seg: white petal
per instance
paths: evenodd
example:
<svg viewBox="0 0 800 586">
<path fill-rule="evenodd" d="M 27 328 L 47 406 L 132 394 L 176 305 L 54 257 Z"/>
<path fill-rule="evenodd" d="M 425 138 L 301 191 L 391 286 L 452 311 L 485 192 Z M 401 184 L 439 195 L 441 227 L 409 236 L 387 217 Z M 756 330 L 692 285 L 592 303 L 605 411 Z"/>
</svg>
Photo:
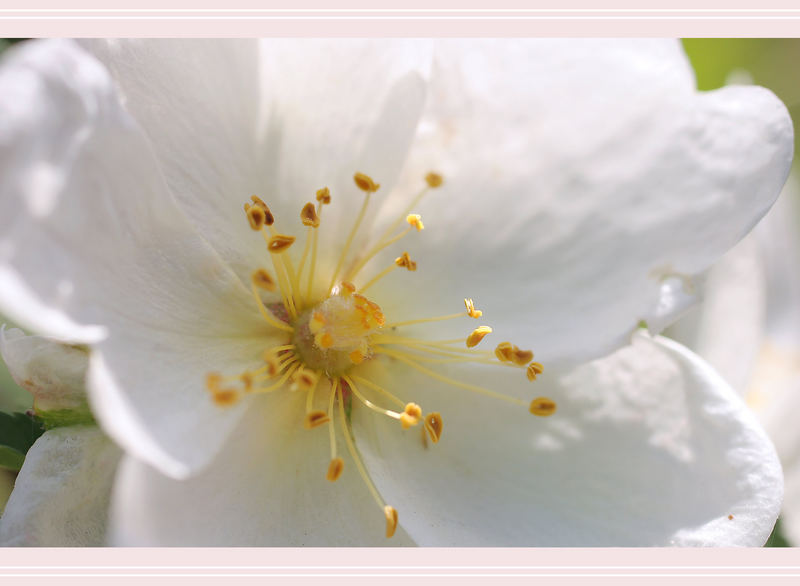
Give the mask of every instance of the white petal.
<svg viewBox="0 0 800 586">
<path fill-rule="evenodd" d="M 345 470 L 335 484 L 325 479 L 330 456 L 326 426 L 310 430 L 302 428 L 304 396 L 282 392 L 257 401 L 252 407 L 217 459 L 203 472 L 185 481 L 172 480 L 132 458 L 124 459 L 115 488 L 112 507 L 112 541 L 119 545 L 178 546 L 222 545 L 227 546 L 345 546 L 349 545 L 396 546 L 412 544 L 401 529 L 390 541 L 384 537 L 385 524 L 383 512 L 378 508 L 362 482 L 353 463 L 347 458 L 342 438 L 338 439 L 339 452 L 345 460 Z"/>
<path fill-rule="evenodd" d="M 399 511 L 400 522 L 417 544 L 431 546 L 489 546 L 760 545 L 767 539 L 778 514 L 782 493 L 782 475 L 774 449 L 751 413 L 730 388 L 706 363 L 672 341 L 637 336 L 632 346 L 557 378 L 547 371 L 531 385 L 519 370 L 468 368 L 449 371 L 462 380 L 511 393 L 525 385 L 529 396 L 545 395 L 556 401 L 559 409 L 549 418 L 535 418 L 524 408 L 490 400 L 388 367 L 382 375 L 375 366 L 375 381 L 420 402 L 426 412 L 441 411 L 444 427 L 440 443 L 424 447 L 417 432 L 401 434 L 396 423 L 354 409 L 354 430 L 372 476 L 385 499 Z"/>
<path fill-rule="evenodd" d="M 47 432 L 39 438 L 29 451 L 3 515 L 0 519 L 0 546 L 36 546 L 57 547 L 100 546 L 104 544 L 107 515 L 113 478 L 121 452 L 95 427 L 68 427 Z"/>
<path fill-rule="evenodd" d="M 783 185 L 792 156 L 792 127 L 786 108 L 767 90 L 748 86 L 696 94 L 689 66 L 677 42 L 658 41 L 442 40 L 438 45 L 428 108 L 412 150 L 408 177 L 417 181 L 430 167 L 442 172 L 447 183 L 419 205 L 427 229 L 407 245 L 420 268 L 412 277 L 400 273 L 385 280 L 383 289 L 403 287 L 403 303 L 433 315 L 452 313 L 462 297 L 473 297 L 497 332 L 535 349 L 546 363 L 600 356 L 623 344 L 638 321 L 666 317 L 658 309 L 664 280 L 677 277 L 691 287 L 691 277 L 703 271 L 747 232 L 768 209 Z"/>
<path fill-rule="evenodd" d="M 50 339 L 37 336 L 26 336 L 21 330 L 0 328 L 0 353 L 16 383 L 30 392 L 34 398 L 34 406 L 37 411 L 66 410 L 81 410 L 88 409 L 86 394 L 85 380 L 88 363 L 88 352 L 77 348 L 60 344 Z"/>
<path fill-rule="evenodd" d="M 64 40 L 27 43 L 6 60 L 0 73 L 0 121 L 4 129 L 0 136 L 0 307 L 23 325 L 59 339 L 95 343 L 90 381 L 108 383 L 108 388 L 92 388 L 101 425 L 126 448 L 176 474 L 211 457 L 240 413 L 235 409 L 219 413 L 218 435 L 205 433 L 209 413 L 203 389 L 205 372 L 224 368 L 229 354 L 241 354 L 241 360 L 226 364 L 237 367 L 257 351 L 237 337 L 267 335 L 253 302 L 239 280 L 198 234 L 170 195 L 144 135 L 121 107 L 111 79 L 97 61 L 75 45 Z M 153 369 L 172 359 L 168 376 Z M 178 441 L 169 425 L 189 434 Z M 188 353 L 194 355 L 184 363 L 179 362 Z M 147 419 L 154 410 L 162 416 Z"/>
<path fill-rule="evenodd" d="M 203 229 L 203 235 L 237 272 L 249 282 L 249 275 L 265 258 L 263 241 L 249 229 L 242 207 L 253 193 L 263 194 L 262 168 L 266 164 L 260 154 L 258 121 L 263 104 L 259 102 L 259 45 L 256 39 L 104 39 L 81 41 L 109 70 L 120 91 L 126 109 L 142 127 L 154 151 L 168 186 L 191 220 Z"/>
</svg>

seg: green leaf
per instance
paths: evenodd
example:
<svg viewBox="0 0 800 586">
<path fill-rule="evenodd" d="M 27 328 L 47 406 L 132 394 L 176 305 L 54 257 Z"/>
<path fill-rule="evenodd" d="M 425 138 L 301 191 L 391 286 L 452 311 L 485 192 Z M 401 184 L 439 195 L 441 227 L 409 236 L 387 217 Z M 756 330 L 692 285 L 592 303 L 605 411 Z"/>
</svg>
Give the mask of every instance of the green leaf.
<svg viewBox="0 0 800 586">
<path fill-rule="evenodd" d="M 783 533 L 782 528 L 781 520 L 780 517 L 777 521 L 772 533 L 766 543 L 764 547 L 792 547 L 792 545 L 786 538 Z"/>
<path fill-rule="evenodd" d="M 59 427 L 79 425 L 95 425 L 96 423 L 88 407 L 81 409 L 64 409 L 44 411 L 37 411 L 36 415 L 46 430 L 53 429 Z"/>
<path fill-rule="evenodd" d="M 25 413 L 10 413 L 0 412 L 0 467 L 19 470 L 27 452 L 33 444 L 44 432 L 44 427 L 39 419 Z"/>
</svg>

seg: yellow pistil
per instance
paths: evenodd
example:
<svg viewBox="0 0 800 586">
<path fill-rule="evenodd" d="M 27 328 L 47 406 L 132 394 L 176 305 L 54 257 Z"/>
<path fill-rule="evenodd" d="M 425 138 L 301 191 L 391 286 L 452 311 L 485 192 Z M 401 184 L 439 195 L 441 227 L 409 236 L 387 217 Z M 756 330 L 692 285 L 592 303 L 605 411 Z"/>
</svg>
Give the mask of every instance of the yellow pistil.
<svg viewBox="0 0 800 586">
<path fill-rule="evenodd" d="M 480 326 L 472 331 L 466 340 L 466 345 L 468 348 L 472 348 L 478 345 L 482 340 L 485 336 L 492 332 L 492 328 L 488 326 Z"/>
<path fill-rule="evenodd" d="M 546 397 L 539 397 L 532 400 L 529 407 L 529 412 L 537 416 L 546 417 L 555 413 L 557 407 L 555 402 Z"/>
</svg>

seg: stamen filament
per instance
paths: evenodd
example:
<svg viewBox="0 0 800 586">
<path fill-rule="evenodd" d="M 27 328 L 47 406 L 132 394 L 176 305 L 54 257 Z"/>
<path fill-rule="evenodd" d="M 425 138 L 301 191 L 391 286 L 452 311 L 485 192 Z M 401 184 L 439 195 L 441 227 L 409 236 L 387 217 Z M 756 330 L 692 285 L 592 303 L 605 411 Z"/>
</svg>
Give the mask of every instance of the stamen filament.
<svg viewBox="0 0 800 586">
<path fill-rule="evenodd" d="M 404 402 L 389 391 L 382 387 L 362 377 L 358 376 L 354 374 L 351 374 L 351 378 L 357 381 L 362 384 L 382 393 L 388 397 L 391 400 L 397 403 L 401 407 L 405 406 L 405 402 Z"/>
<path fill-rule="evenodd" d="M 349 281 L 353 281 L 362 268 L 376 255 L 387 247 L 403 238 L 407 234 L 408 234 L 414 226 L 410 226 L 392 238 L 383 242 L 379 242 L 349 271 L 345 280 Z"/>
<path fill-rule="evenodd" d="M 306 240 L 300 262 L 298 268 L 296 283 L 293 283 L 294 290 L 298 292 L 300 304 L 304 309 L 305 303 L 309 298 L 310 292 L 308 296 L 303 297 L 301 291 L 300 293 L 301 287 L 302 275 L 310 248 L 310 245 L 313 238 L 312 232 L 314 228 L 309 226 L 306 237 Z"/>
<path fill-rule="evenodd" d="M 288 379 L 301 365 L 299 361 L 295 358 L 286 362 L 283 366 L 287 366 L 288 368 L 278 381 L 269 387 L 262 387 L 250 390 L 253 393 L 264 393 L 274 391 L 283 385 Z"/>
<path fill-rule="evenodd" d="M 319 382 L 319 378 L 317 378 L 309 389 L 307 393 L 306 402 L 306 413 L 310 413 L 313 409 L 313 402 L 316 388 Z"/>
<path fill-rule="evenodd" d="M 298 314 L 294 302 L 292 290 L 288 275 L 288 270 L 283 261 L 283 257 L 282 253 L 269 252 L 279 284 L 282 300 L 287 311 L 292 318 L 296 318 Z M 268 244 L 270 239 L 266 231 L 262 229 L 261 234 Z M 274 230 L 270 225 L 270 229 L 274 232 Z"/>
<path fill-rule="evenodd" d="M 337 378 L 333 383 L 330 393 L 328 409 L 329 425 L 329 440 L 332 460 L 337 457 L 334 422 L 334 400 L 336 396 L 339 385 L 339 379 Z"/>
<path fill-rule="evenodd" d="M 258 289 L 254 283 L 251 283 L 251 292 L 256 301 L 259 311 L 264 319 L 272 326 L 285 331 L 291 332 L 295 331 L 292 327 L 274 317 L 267 309 L 258 293 Z"/>
<path fill-rule="evenodd" d="M 345 260 L 350 247 L 357 231 L 365 215 L 369 203 L 371 192 L 367 191 L 363 203 L 354 225 L 343 248 L 343 249 L 328 288 L 329 295 L 332 290 L 336 282 L 339 273 Z"/>
<path fill-rule="evenodd" d="M 311 260 L 308 279 L 307 288 L 305 299 L 310 301 L 312 293 L 314 280 L 317 255 L 319 230 L 314 230 L 312 236 L 313 241 L 312 246 Z M 321 221 L 322 208 L 324 207 L 322 202 L 319 203 L 317 213 Z"/>
<path fill-rule="evenodd" d="M 363 294 L 366 290 L 379 280 L 387 275 L 398 267 L 397 263 L 392 263 L 389 267 L 380 272 L 379 274 L 374 277 L 363 286 L 358 291 Z"/>
<path fill-rule="evenodd" d="M 527 406 L 527 402 L 501 394 L 486 388 L 468 384 L 450 378 L 437 373 L 411 360 L 399 352 L 383 349 L 377 349 L 373 352 L 389 355 L 407 364 L 413 368 L 441 382 L 468 390 L 517 405 Z"/>
<path fill-rule="evenodd" d="M 431 187 L 426 185 L 415 197 L 411 202 L 399 216 L 385 231 L 377 242 L 383 241 L 391 235 L 418 204 L 426 194 L 430 191 Z"/>
<path fill-rule="evenodd" d="M 411 320 L 389 323 L 384 326 L 388 328 L 421 323 L 437 322 L 468 316 L 467 312 L 461 312 L 459 313 L 436 317 Z M 463 342 L 463 339 L 459 340 Z"/>
<path fill-rule="evenodd" d="M 376 412 L 398 420 L 401 418 L 401 414 L 390 410 L 379 407 L 364 397 L 357 389 L 357 388 L 350 378 L 351 377 L 344 376 L 343 378 L 348 385 L 355 396 L 367 407 Z"/>
</svg>

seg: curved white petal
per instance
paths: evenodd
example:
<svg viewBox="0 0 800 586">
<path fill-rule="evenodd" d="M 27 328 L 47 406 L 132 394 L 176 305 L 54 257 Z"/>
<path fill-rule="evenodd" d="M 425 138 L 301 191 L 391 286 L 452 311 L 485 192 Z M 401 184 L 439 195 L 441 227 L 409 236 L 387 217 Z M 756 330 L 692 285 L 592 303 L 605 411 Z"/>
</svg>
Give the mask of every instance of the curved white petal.
<svg viewBox="0 0 800 586">
<path fill-rule="evenodd" d="M 686 293 L 692 295 L 692 277 L 705 269 L 751 228 L 775 200 L 787 175 L 792 155 L 792 125 L 784 105 L 766 89 L 736 87 L 705 93 L 695 93 L 691 71 L 677 41 L 526 40 L 440 40 L 437 45 L 428 106 L 410 156 L 406 185 L 416 181 L 431 167 L 443 173 L 446 183 L 419 204 L 427 229 L 407 244 L 419 267 L 414 275 L 396 273 L 374 288 L 375 296 L 403 298 L 402 305 L 435 315 L 452 313 L 463 297 L 473 297 L 495 330 L 521 345 L 532 346 L 547 363 L 598 357 L 623 344 L 639 321 L 668 317 L 659 309 L 663 283 L 671 278 L 685 282 Z M 414 319 L 407 309 L 398 319 Z M 673 303 L 674 310 L 682 310 L 686 303 Z"/>
<path fill-rule="evenodd" d="M 383 512 L 376 505 L 346 454 L 342 436 L 338 440 L 339 451 L 345 462 L 344 472 L 337 482 L 331 483 L 325 478 L 330 457 L 327 428 L 323 426 L 309 431 L 302 428 L 304 396 L 283 391 L 261 399 L 253 405 L 216 460 L 200 474 L 184 481 L 176 481 L 129 457 L 123 461 L 114 491 L 111 520 L 112 541 L 118 545 L 179 546 L 223 545 L 228 546 L 396 546 L 413 544 L 401 529 L 390 541 L 384 537 L 385 525 Z"/>
<path fill-rule="evenodd" d="M 88 351 L 60 344 L 50 339 L 37 336 L 26 336 L 21 330 L 0 328 L 0 353 L 16 383 L 30 392 L 34 398 L 34 406 L 37 411 L 47 411 L 59 409 L 79 410 L 87 408 L 85 380 L 88 363 Z"/>
<path fill-rule="evenodd" d="M 42 435 L 30 449 L 0 521 L 0 546 L 39 546 L 54 547 L 103 546 L 112 482 L 121 451 L 95 427 L 68 427 L 49 431 Z"/>
<path fill-rule="evenodd" d="M 671 341 L 637 335 L 632 346 L 559 377 L 547 371 L 532 384 L 514 369 L 467 367 L 446 371 L 468 382 L 511 393 L 524 387 L 530 397 L 545 395 L 557 401 L 557 412 L 548 418 L 535 418 L 524 409 L 404 373 L 395 367 L 373 366 L 372 378 L 408 400 L 418 401 L 426 411 L 441 411 L 444 425 L 440 442 L 423 446 L 418 429 L 402 434 L 396 422 L 354 409 L 354 432 L 373 478 L 386 501 L 398 510 L 401 524 L 418 544 L 430 546 L 490 546 L 762 545 L 769 535 L 779 511 L 782 492 L 781 470 L 773 447 L 749 410 L 714 370 L 690 352 Z"/>
<path fill-rule="evenodd" d="M 211 457 L 240 413 L 237 409 L 214 413 L 219 422 L 218 435 L 206 433 L 209 410 L 203 384 L 207 371 L 235 367 L 258 351 L 241 340 L 267 334 L 253 302 L 239 280 L 198 234 L 169 193 L 146 137 L 120 105 L 112 80 L 96 60 L 69 41 L 30 42 L 7 57 L 0 73 L 0 218 L 0 308 L 20 323 L 55 338 L 94 343 L 95 359 L 91 364 L 90 388 L 102 427 L 129 450 L 177 475 Z M 171 368 L 171 375 L 162 375 L 156 368 Z M 225 362 L 232 353 L 242 359 Z M 175 429 L 187 435 L 176 439 Z M 149 418 L 154 410 L 162 416 Z"/>
</svg>

